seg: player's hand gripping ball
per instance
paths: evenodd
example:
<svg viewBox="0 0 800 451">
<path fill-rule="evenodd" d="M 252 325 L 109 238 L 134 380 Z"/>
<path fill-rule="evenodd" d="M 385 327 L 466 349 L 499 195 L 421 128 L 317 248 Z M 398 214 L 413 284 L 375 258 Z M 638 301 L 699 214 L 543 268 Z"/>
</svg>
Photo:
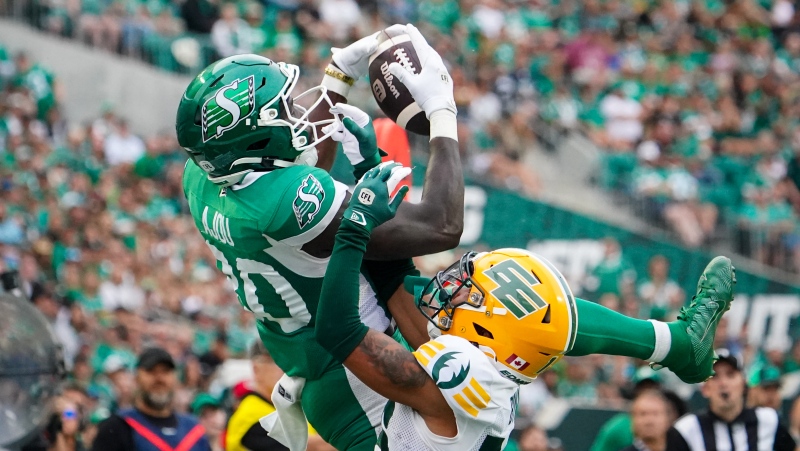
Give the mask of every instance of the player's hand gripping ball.
<svg viewBox="0 0 800 451">
<path fill-rule="evenodd" d="M 423 135 L 430 135 L 430 123 L 427 116 L 433 111 L 426 111 L 424 102 L 431 96 L 430 89 L 420 89 L 424 83 L 439 90 L 452 98 L 452 81 L 449 81 L 449 95 L 447 86 L 436 86 L 442 82 L 431 84 L 431 80 L 422 79 L 423 64 L 432 59 L 432 70 L 438 71 L 442 70 L 449 77 L 440 58 L 414 26 L 394 25 L 378 33 L 378 46 L 374 53 L 370 56 L 368 74 L 373 95 L 382 111 L 395 122 L 406 130 Z M 393 63 L 400 65 L 392 70 Z"/>
</svg>

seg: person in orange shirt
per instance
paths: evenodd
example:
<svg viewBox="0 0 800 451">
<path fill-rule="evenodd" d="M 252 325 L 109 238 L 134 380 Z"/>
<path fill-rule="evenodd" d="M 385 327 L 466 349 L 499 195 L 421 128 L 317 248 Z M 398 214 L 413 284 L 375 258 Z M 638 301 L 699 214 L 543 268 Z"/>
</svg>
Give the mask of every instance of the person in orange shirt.
<svg viewBox="0 0 800 451">
<path fill-rule="evenodd" d="M 382 156 L 382 161 L 394 161 L 400 163 L 405 167 L 412 167 L 411 162 L 411 151 L 407 133 L 404 129 L 390 119 L 385 117 L 373 119 L 373 124 L 376 134 L 378 147 L 388 155 Z M 401 181 L 398 187 L 406 186 L 411 187 L 413 174 L 410 174 Z"/>
</svg>

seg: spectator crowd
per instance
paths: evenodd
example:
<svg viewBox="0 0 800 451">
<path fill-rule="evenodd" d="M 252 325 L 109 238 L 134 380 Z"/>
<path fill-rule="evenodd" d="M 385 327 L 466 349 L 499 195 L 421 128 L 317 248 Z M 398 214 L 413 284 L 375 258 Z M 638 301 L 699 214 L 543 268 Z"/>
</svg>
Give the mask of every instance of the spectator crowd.
<svg viewBox="0 0 800 451">
<path fill-rule="evenodd" d="M 733 237 L 738 251 L 767 264 L 796 272 L 800 272 L 800 132 L 796 132 L 800 106 L 800 18 L 791 0 L 686 0 L 674 2 L 620 0 L 575 2 L 552 0 L 420 0 L 261 0 L 206 0 L 98 1 L 22 0 L 8 3 L 6 13 L 26 18 L 38 27 L 112 51 L 137 56 L 167 69 L 194 72 L 215 58 L 252 52 L 299 64 L 312 79 L 317 79 L 321 59 L 331 46 L 340 46 L 392 23 L 416 23 L 451 64 L 461 120 L 465 122 L 462 144 L 472 174 L 533 196 L 542 191 L 531 156 L 546 144 L 552 146 L 558 135 L 580 130 L 602 153 L 595 180 L 627 203 L 634 199 L 638 214 L 670 230 L 688 246 L 710 245 Z M 365 85 L 354 98 L 367 102 Z"/>
<path fill-rule="evenodd" d="M 545 147 L 543 124 L 561 136 L 582 133 L 602 152 L 596 183 L 630 203 L 652 222 L 671 228 L 682 242 L 695 247 L 735 235 L 739 251 L 785 270 L 800 271 L 800 96 L 800 30 L 794 4 L 788 0 L 602 1 L 396 0 L 375 2 L 347 0 L 271 0 L 264 3 L 204 0 L 128 2 L 43 0 L 3 2 L 0 12 L 32 20 L 36 26 L 110 51 L 141 58 L 167 69 L 191 72 L 217 57 L 250 51 L 300 65 L 306 84 L 319 80 L 330 47 L 342 45 L 388 24 L 414 22 L 452 65 L 465 165 L 473 175 L 533 196 L 542 189 L 527 161 Z M 59 406 L 64 416 L 81 415 L 85 443 L 91 443 L 94 426 L 114 412 L 134 405 L 136 356 L 148 346 L 160 346 L 174 358 L 179 380 L 175 394 L 176 410 L 201 414 L 204 406 L 217 406 L 207 417 L 218 423 L 234 390 L 221 379 L 226 362 L 244 358 L 257 337 L 252 316 L 240 307 L 186 213 L 181 186 L 185 156 L 170 130 L 143 138 L 130 131 L 122 111 L 108 104 L 94 121 L 76 125 L 62 115 L 63 88 L 56 75 L 24 54 L 10 55 L 0 47 L 0 271 L 19 270 L 24 294 L 48 317 L 64 347 L 69 375 Z M 601 356 L 578 360 L 566 359 L 522 391 L 519 426 L 527 427 L 544 408 L 561 402 L 622 407 L 645 362 Z M 583 287 L 600 303 L 631 316 L 672 320 L 688 297 L 670 277 L 669 261 L 657 256 L 637 275 L 614 240 L 607 240 L 604 261 L 591 269 Z M 782 376 L 800 374 L 800 344 L 773 343 L 760 350 L 723 335 L 716 344 L 742 354 L 757 399 Z M 527 449 L 559 449 L 536 427 L 526 430 L 519 442 L 539 443 Z M 688 399 L 694 394 L 667 373 L 658 382 Z M 354 103 L 366 106 L 370 95 L 365 82 L 354 88 Z M 800 434 L 800 406 L 792 416 L 793 433 Z"/>
</svg>

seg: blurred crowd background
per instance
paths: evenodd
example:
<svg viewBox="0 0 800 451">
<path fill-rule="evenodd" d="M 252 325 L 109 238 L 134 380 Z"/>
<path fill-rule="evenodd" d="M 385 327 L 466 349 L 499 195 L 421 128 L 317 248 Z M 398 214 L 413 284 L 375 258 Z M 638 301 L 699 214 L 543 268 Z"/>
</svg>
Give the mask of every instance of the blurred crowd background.
<svg viewBox="0 0 800 451">
<path fill-rule="evenodd" d="M 415 23 L 452 66 L 465 166 L 471 175 L 535 198 L 545 189 L 536 174 L 535 155 L 552 151 L 552 139 L 582 133 L 602 154 L 593 182 L 653 224 L 672 231 L 676 239 L 693 248 L 730 241 L 738 252 L 786 271 L 800 272 L 800 16 L 791 0 L 582 0 L 500 0 L 269 0 L 262 2 L 203 0 L 0 0 L 0 14 L 21 19 L 43 30 L 111 52 L 145 60 L 165 70 L 191 74 L 216 58 L 251 52 L 300 65 L 305 88 L 318 82 L 332 46 L 341 46 L 390 23 Z M 189 411 L 198 397 L 221 403 L 228 392 L 217 371 L 224 362 L 243 357 L 257 337 L 251 316 L 240 307 L 188 216 L 180 183 L 186 156 L 178 146 L 168 118 L 163 133 L 139 137 L 128 128 L 124 105 L 106 105 L 94 121 L 75 123 L 62 115 L 64 89 L 46 63 L 0 49 L 0 270 L 19 269 L 25 295 L 50 319 L 64 347 L 71 388 L 83 392 L 80 414 L 93 424 L 132 401 L 135 355 L 148 345 L 163 346 L 179 365 L 178 410 Z M 631 316 L 670 320 L 693 293 L 685 293 L 670 277 L 670 260 L 655 255 L 647 268 L 632 268 L 618 242 L 608 238 L 603 259 L 580 284 L 587 298 Z M 523 391 L 519 425 L 524 428 L 544 409 L 563 401 L 621 408 L 644 362 L 601 356 L 566 360 Z M 768 343 L 760 349 L 721 335 L 717 344 L 743 354 L 752 374 L 800 375 L 800 343 Z M 366 83 L 359 83 L 350 101 L 377 114 Z M 665 373 L 658 380 L 688 399 L 700 395 Z M 429 261 L 419 266 L 435 271 Z"/>
<path fill-rule="evenodd" d="M 314 80 L 330 50 L 392 23 L 416 23 L 452 65 L 451 71 L 457 87 L 456 98 L 464 123 L 464 151 L 472 171 L 505 186 L 534 196 L 543 190 L 530 155 L 548 148 L 536 124 L 547 124 L 559 134 L 584 133 L 603 154 L 595 178 L 597 186 L 617 194 L 621 203 L 635 202 L 636 214 L 671 231 L 688 246 L 711 245 L 731 238 L 737 251 L 770 265 L 800 272 L 800 163 L 796 153 L 800 145 L 796 124 L 800 111 L 800 29 L 792 0 L 685 0 L 667 3 L 649 0 L 590 0 L 583 2 L 551 0 L 422 0 L 277 0 L 225 2 L 218 0 L 5 0 L 5 13 L 21 17 L 39 28 L 110 51 L 140 58 L 168 70 L 193 74 L 212 60 L 238 53 L 258 53 L 300 65 Z"/>
</svg>

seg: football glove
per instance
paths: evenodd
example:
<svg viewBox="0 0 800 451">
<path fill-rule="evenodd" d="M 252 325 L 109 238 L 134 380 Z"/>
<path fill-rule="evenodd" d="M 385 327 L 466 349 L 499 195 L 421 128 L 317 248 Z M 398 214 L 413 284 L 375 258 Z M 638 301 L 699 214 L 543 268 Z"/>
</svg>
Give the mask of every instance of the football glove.
<svg viewBox="0 0 800 451">
<path fill-rule="evenodd" d="M 345 155 L 353 166 L 355 179 L 359 180 L 367 171 L 381 163 L 381 156 L 386 156 L 377 146 L 376 134 L 370 117 L 360 109 L 351 105 L 343 103 L 338 103 L 329 111 L 335 115 L 341 115 L 343 119 L 323 127 L 322 132 L 326 134 L 332 131 L 331 139 L 341 143 Z"/>
<path fill-rule="evenodd" d="M 408 190 L 408 186 L 403 186 L 393 197 L 389 197 L 401 180 L 411 173 L 411 169 L 404 167 L 399 163 L 387 162 L 369 170 L 362 178 L 356 186 L 344 215 L 344 219 L 364 227 L 370 232 L 376 227 L 388 221 L 394 217 Z"/>
<path fill-rule="evenodd" d="M 378 44 L 377 38 L 380 32 L 376 32 L 353 43 L 344 48 L 331 48 L 333 62 L 344 74 L 356 80 L 366 75 L 368 70 L 369 57 L 376 51 Z M 386 30 L 392 30 L 405 31 L 405 25 L 394 24 Z"/>
<path fill-rule="evenodd" d="M 440 110 L 450 110 L 453 114 L 457 113 L 453 95 L 453 81 L 441 57 L 427 42 L 417 28 L 408 23 L 405 27 L 420 61 L 422 67 L 419 74 L 414 74 L 398 63 L 390 63 L 389 68 L 390 73 L 406 86 L 416 102 L 425 113 L 429 120 L 433 112 Z"/>
</svg>

